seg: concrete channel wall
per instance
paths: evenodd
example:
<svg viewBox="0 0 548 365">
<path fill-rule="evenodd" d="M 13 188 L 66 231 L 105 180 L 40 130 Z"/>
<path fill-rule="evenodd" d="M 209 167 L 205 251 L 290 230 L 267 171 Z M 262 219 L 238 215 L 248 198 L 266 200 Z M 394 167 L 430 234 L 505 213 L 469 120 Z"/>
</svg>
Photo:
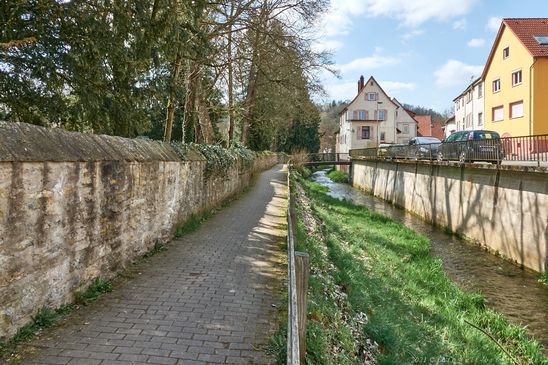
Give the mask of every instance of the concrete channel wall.
<svg viewBox="0 0 548 365">
<path fill-rule="evenodd" d="M 75 291 L 85 289 L 95 277 L 112 277 L 153 247 L 155 243 L 170 240 L 177 226 L 194 214 L 210 209 L 248 186 L 253 174 L 278 163 L 278 155 L 257 155 L 251 166 L 240 161 L 223 174 L 208 176 L 206 170 L 207 162 L 202 154 L 191 151 L 182 160 L 170 145 L 152 141 L 66 132 L 61 130 L 52 130 L 25 124 L 0 122 L 0 340 L 4 340 L 14 335 L 16 330 L 30 321 L 32 316 L 43 306 L 55 308 L 72 301 Z"/>
<path fill-rule="evenodd" d="M 548 256 L 548 170 L 511 166 L 489 166 L 485 165 L 425 162 L 354 160 L 353 169 L 353 185 L 416 214 L 435 225 L 447 228 L 470 239 L 487 248 L 528 268 L 541 272 L 547 270 Z"/>
</svg>

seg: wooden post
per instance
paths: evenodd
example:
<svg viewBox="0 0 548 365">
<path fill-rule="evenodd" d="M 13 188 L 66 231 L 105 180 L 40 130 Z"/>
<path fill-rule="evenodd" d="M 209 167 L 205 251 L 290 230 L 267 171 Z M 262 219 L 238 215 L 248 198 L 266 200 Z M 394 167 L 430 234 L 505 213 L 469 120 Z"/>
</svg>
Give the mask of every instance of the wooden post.
<svg viewBox="0 0 548 365">
<path fill-rule="evenodd" d="M 298 323 L 299 345 L 300 364 L 304 364 L 306 352 L 306 338 L 307 316 L 307 297 L 309 274 L 309 256 L 307 253 L 299 252 L 295 252 L 296 287 L 297 291 L 297 309 Z"/>
</svg>

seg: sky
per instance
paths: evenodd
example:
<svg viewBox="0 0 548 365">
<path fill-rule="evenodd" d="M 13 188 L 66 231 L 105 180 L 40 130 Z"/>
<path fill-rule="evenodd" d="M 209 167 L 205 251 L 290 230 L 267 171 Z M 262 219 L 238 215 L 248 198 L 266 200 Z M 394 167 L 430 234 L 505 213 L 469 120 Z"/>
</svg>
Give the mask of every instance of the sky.
<svg viewBox="0 0 548 365">
<path fill-rule="evenodd" d="M 327 96 L 321 101 L 340 100 L 351 100 L 357 94 L 357 82 L 361 74 L 366 78 L 373 75 L 390 97 L 395 97 L 401 102 L 430 108 L 442 112 L 453 106 L 452 100 L 462 92 L 474 77 L 479 78 L 500 25 L 502 18 L 537 17 L 548 17 L 548 0 L 345 0 L 331 0 L 331 9 L 322 17 L 317 40 L 314 46 L 316 50 L 330 50 L 333 54 L 334 67 L 341 73 L 339 79 L 326 72 L 322 77 Z"/>
</svg>

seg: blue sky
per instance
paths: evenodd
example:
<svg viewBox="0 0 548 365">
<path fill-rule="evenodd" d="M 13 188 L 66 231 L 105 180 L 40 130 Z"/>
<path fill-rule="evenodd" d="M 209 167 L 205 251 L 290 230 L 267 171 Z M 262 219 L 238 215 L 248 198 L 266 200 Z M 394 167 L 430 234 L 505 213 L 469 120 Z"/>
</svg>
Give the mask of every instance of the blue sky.
<svg viewBox="0 0 548 365">
<path fill-rule="evenodd" d="M 548 0 L 335 0 L 331 0 L 331 9 L 322 20 L 321 32 L 316 48 L 331 50 L 334 55 L 333 59 L 341 75 L 340 79 L 324 74 L 324 87 L 329 95 L 326 100 L 351 100 L 356 94 L 358 77 L 363 74 L 366 79 L 372 74 L 388 94 L 405 103 L 433 108 L 441 112 L 452 106 L 452 101 L 467 85 L 473 76 L 478 77 L 485 63 L 502 18 L 519 17 L 548 17 Z"/>
</svg>

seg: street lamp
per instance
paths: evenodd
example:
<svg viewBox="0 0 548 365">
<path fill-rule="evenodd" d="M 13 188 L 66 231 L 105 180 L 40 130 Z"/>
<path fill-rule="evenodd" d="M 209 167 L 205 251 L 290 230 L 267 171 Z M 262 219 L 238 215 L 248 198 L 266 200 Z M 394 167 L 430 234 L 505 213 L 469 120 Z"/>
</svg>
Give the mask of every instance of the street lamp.
<svg viewBox="0 0 548 365">
<path fill-rule="evenodd" d="M 379 105 L 384 103 L 381 101 L 377 101 L 377 121 L 377 147 L 381 146 L 380 145 L 380 126 L 379 109 Z"/>
</svg>

